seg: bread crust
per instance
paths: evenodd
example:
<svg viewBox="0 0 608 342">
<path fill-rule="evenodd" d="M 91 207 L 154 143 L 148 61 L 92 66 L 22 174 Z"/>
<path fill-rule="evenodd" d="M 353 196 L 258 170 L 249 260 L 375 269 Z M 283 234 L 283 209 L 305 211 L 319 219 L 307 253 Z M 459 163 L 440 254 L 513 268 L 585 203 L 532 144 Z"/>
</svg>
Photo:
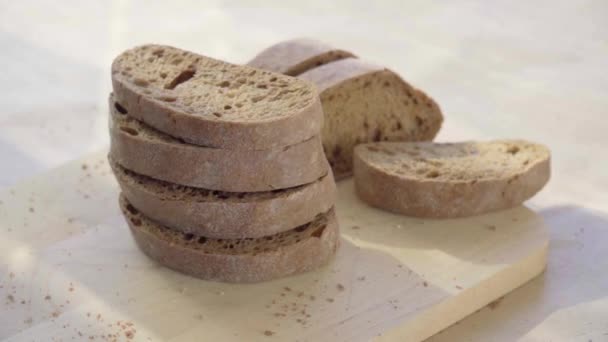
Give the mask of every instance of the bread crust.
<svg viewBox="0 0 608 342">
<path fill-rule="evenodd" d="M 110 159 L 111 165 L 124 197 L 137 209 L 152 220 L 178 231 L 214 238 L 232 239 L 237 238 L 257 238 L 289 230 L 313 220 L 318 213 L 326 212 L 333 206 L 336 196 L 336 188 L 331 172 L 315 182 L 287 190 L 253 194 L 233 193 L 224 193 L 212 195 L 210 191 L 205 191 L 196 196 L 196 189 L 173 188 L 148 177 L 132 174 Z"/>
<path fill-rule="evenodd" d="M 338 60 L 351 57 L 356 57 L 353 53 L 333 47 L 329 45 L 316 40 L 304 38 L 298 38 L 281 42 L 271 46 L 261 52 L 255 57 L 247 63 L 247 65 L 258 68 L 280 73 L 291 76 L 296 76 L 313 68 Z"/>
<path fill-rule="evenodd" d="M 323 114 L 321 105 L 314 87 L 306 85 L 300 81 L 280 74 L 263 71 L 246 66 L 238 66 L 168 46 L 156 45 L 144 45 L 125 51 L 114 60 L 112 66 L 112 83 L 116 98 L 129 112 L 132 116 L 161 131 L 195 145 L 236 150 L 253 150 L 268 149 L 292 145 L 309 139 L 318 134 L 323 122 Z M 289 85 L 297 84 L 301 89 L 307 89 L 310 102 L 303 108 L 296 107 L 292 108 L 277 106 L 273 112 L 282 113 L 279 117 L 263 120 L 244 120 L 249 113 L 242 113 L 243 120 L 227 120 L 216 118 L 207 113 L 209 105 L 198 109 L 203 115 L 195 115 L 184 109 L 183 105 L 173 89 L 166 89 L 157 85 L 156 87 L 148 86 L 148 81 L 135 79 L 130 76 L 130 65 L 124 61 L 131 56 L 136 56 L 143 51 L 163 50 L 193 58 L 193 64 L 184 68 L 197 68 L 196 63 L 214 65 L 212 69 L 196 70 L 202 74 L 206 72 L 220 72 L 221 68 L 229 69 L 228 73 L 240 73 L 245 74 L 259 72 L 256 77 L 273 77 Z M 211 96 L 209 102 L 217 97 Z M 235 92 L 249 91 L 246 89 Z"/>
<path fill-rule="evenodd" d="M 368 161 L 365 154 L 377 152 L 368 152 L 366 146 L 377 146 L 385 143 L 360 145 L 355 148 L 354 161 L 354 179 L 357 196 L 363 201 L 372 206 L 393 212 L 410 216 L 432 218 L 454 218 L 471 216 L 514 207 L 520 205 L 543 188 L 550 178 L 550 155 L 548 149 L 541 145 L 537 147 L 542 150 L 544 157 L 533 160 L 528 164 L 507 178 L 483 179 L 468 181 L 424 179 L 407 174 L 398 175 Z"/>
<path fill-rule="evenodd" d="M 139 213 L 133 213 L 126 208 L 127 203 L 122 196 L 120 202 L 122 210 L 134 239 L 141 251 L 149 257 L 164 266 L 188 275 L 207 280 L 235 283 L 249 283 L 260 282 L 305 272 L 315 269 L 327 263 L 335 253 L 339 245 L 339 230 L 337 221 L 333 210 L 327 213 L 327 220 L 323 230 L 316 236 L 309 236 L 299 241 L 274 248 L 269 247 L 252 254 L 216 253 L 207 252 L 203 249 L 193 248 L 191 244 L 182 242 L 179 233 L 175 233 L 170 230 L 155 223 Z"/>
<path fill-rule="evenodd" d="M 153 178 L 178 184 L 214 190 L 237 192 L 247 192 L 268 191 L 292 187 L 313 182 L 328 173 L 329 167 L 323 151 L 320 137 L 316 136 L 308 140 L 289 146 L 266 150 L 227 150 L 191 145 L 179 141 L 130 118 L 131 112 L 125 115 L 118 112 L 114 96 L 110 95 L 109 101 L 110 113 L 110 154 L 114 160 L 128 169 Z"/>
</svg>

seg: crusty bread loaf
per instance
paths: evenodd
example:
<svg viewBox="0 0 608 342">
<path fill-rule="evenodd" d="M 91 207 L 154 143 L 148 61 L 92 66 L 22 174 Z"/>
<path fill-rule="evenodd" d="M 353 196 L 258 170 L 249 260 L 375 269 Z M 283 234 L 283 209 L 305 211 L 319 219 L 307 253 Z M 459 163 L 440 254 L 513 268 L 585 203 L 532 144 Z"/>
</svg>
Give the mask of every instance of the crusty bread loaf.
<svg viewBox="0 0 608 342">
<path fill-rule="evenodd" d="M 122 167 L 110 158 L 110 163 L 123 194 L 129 202 L 146 216 L 159 223 L 182 232 L 214 238 L 232 238 L 261 237 L 289 230 L 313 220 L 317 214 L 328 211 L 335 204 L 336 188 L 331 172 L 315 182 L 293 188 L 266 192 L 246 193 L 223 192 L 182 186 L 157 180 L 137 174 Z"/>
<path fill-rule="evenodd" d="M 550 179 L 550 151 L 542 145 L 520 140 L 498 140 L 489 142 L 437 143 L 396 143 L 392 142 L 372 143 L 360 145 L 355 148 L 354 165 L 355 186 L 359 197 L 372 206 L 412 216 L 439 218 L 464 217 L 517 206 L 537 193 Z"/>
<path fill-rule="evenodd" d="M 152 259 L 165 266 L 189 275 L 208 280 L 238 283 L 258 282 L 286 276 L 311 270 L 324 264 L 334 255 L 339 243 L 339 234 L 337 221 L 333 209 L 316 217 L 312 222 L 285 232 L 256 239 L 216 239 L 178 232 L 158 224 L 144 216 L 121 195 L 120 206 L 136 242 L 140 249 Z"/>
<path fill-rule="evenodd" d="M 325 123 L 322 131 L 323 145 L 336 179 L 340 179 L 352 174 L 352 153 L 354 146 L 360 143 L 380 141 L 417 141 L 432 140 L 440 129 L 443 118 L 440 109 L 436 103 L 421 91 L 416 89 L 404 81 L 400 76 L 389 70 L 357 59 L 349 58 L 327 64 L 310 70 L 298 76 L 317 85 L 325 114 Z"/>
<path fill-rule="evenodd" d="M 267 150 L 227 150 L 191 145 L 160 132 L 130 117 L 125 108 L 110 96 L 110 129 L 111 141 L 110 154 L 118 163 L 135 172 L 158 179 L 178 184 L 215 190 L 239 192 L 269 191 L 277 189 L 288 188 L 314 182 L 328 172 L 329 168 L 318 136 L 294 145 Z"/>
<path fill-rule="evenodd" d="M 296 38 L 298 39 L 287 40 L 271 46 L 261 52 L 246 65 L 258 68 L 276 72 L 291 76 L 296 76 L 310 69 L 338 60 L 350 57 L 356 57 L 350 52 L 336 48 L 316 40 L 304 38 Z"/>
<path fill-rule="evenodd" d="M 238 66 L 168 46 L 154 45 L 144 45 L 126 51 L 119 55 L 112 64 L 112 82 L 117 101 L 134 117 L 159 130 L 193 144 L 230 149 L 266 149 L 291 145 L 307 140 L 318 133 L 322 125 L 323 115 L 315 88 L 306 82 L 280 74 L 244 66 Z"/>
</svg>

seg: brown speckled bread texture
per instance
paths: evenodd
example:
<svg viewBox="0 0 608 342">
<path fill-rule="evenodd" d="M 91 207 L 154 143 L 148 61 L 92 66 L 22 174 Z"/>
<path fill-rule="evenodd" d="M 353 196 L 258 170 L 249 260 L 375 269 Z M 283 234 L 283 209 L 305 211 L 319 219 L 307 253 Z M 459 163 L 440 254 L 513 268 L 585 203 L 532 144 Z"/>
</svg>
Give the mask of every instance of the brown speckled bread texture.
<svg viewBox="0 0 608 342">
<path fill-rule="evenodd" d="M 326 213 L 320 214 L 311 222 L 288 231 L 258 239 L 216 239 L 178 232 L 158 224 L 144 216 L 121 195 L 120 205 L 133 236 L 139 248 L 152 259 L 165 266 L 178 271 L 201 279 L 235 283 L 250 283 L 264 281 L 313 270 L 327 263 L 335 253 L 339 243 L 339 230 L 333 209 Z"/>
<path fill-rule="evenodd" d="M 427 95 L 407 83 L 397 74 L 383 67 L 371 64 L 358 59 L 349 58 L 327 64 L 310 70 L 300 75 L 299 78 L 309 81 L 317 85 L 325 114 L 325 123 L 322 130 L 323 147 L 337 180 L 352 175 L 352 155 L 354 146 L 361 143 L 383 141 L 421 141 L 432 140 L 440 129 L 443 119 L 439 106 Z"/>
<path fill-rule="evenodd" d="M 316 40 L 305 38 L 296 38 L 298 39 L 287 40 L 271 46 L 261 52 L 246 65 L 258 68 L 280 73 L 291 76 L 296 76 L 311 69 L 334 61 L 355 56 L 350 52 L 335 48 L 331 46 Z"/>
<path fill-rule="evenodd" d="M 110 95 L 110 131 L 111 141 L 110 154 L 118 163 L 135 172 L 158 179 L 178 184 L 215 190 L 241 192 L 271 191 L 277 189 L 288 188 L 313 182 L 327 174 L 329 167 L 322 148 L 320 136 L 316 136 L 306 141 L 290 146 L 266 150 L 227 150 L 191 145 L 156 130 L 132 118 L 123 106 Z"/>
<path fill-rule="evenodd" d="M 193 144 L 228 149 L 253 150 L 288 146 L 307 140 L 318 134 L 323 122 L 323 112 L 315 89 L 310 83 L 280 74 L 244 66 L 238 66 L 172 47 L 159 45 L 144 45 L 125 51 L 116 58 L 112 65 L 112 81 L 116 99 L 132 116 L 161 131 Z"/>
<path fill-rule="evenodd" d="M 513 207 L 521 204 L 542 189 L 550 177 L 550 151 L 543 145 L 520 140 L 498 140 L 487 142 L 437 143 L 424 142 L 416 143 L 403 143 L 387 142 L 363 144 L 355 147 L 354 172 L 356 192 L 361 199 L 372 206 L 411 216 L 438 218 L 464 217 Z"/>
<path fill-rule="evenodd" d="M 327 211 L 335 204 L 336 188 L 331 172 L 313 183 L 293 188 L 266 192 L 246 193 L 223 192 L 182 186 L 157 180 L 131 172 L 110 159 L 110 164 L 126 199 L 147 217 L 159 223 L 179 231 L 215 238 L 232 238 L 261 237 L 289 230 L 313 220 L 318 213 Z"/>
</svg>

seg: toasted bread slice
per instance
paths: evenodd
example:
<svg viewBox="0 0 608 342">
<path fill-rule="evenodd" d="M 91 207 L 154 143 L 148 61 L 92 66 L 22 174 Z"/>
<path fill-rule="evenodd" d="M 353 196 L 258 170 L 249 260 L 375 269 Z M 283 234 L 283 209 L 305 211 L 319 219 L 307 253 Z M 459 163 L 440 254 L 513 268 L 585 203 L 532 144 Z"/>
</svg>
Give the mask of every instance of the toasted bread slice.
<svg viewBox="0 0 608 342">
<path fill-rule="evenodd" d="M 256 239 L 215 239 L 189 234 L 185 234 L 165 227 L 145 217 L 121 195 L 120 206 L 136 242 L 140 249 L 152 259 L 165 266 L 183 273 L 203 279 L 236 283 L 247 283 L 264 281 L 313 270 L 328 262 L 335 253 L 339 244 L 339 229 L 333 209 L 316 217 L 313 221 L 285 232 Z"/>
<path fill-rule="evenodd" d="M 245 150 L 267 149 L 292 145 L 306 140 L 318 134 L 323 122 L 323 114 L 316 91 L 310 83 L 280 74 L 244 66 L 238 66 L 172 47 L 159 45 L 144 45 L 125 51 L 116 58 L 112 65 L 112 81 L 116 99 L 132 116 L 161 131 L 190 143 L 210 147 Z"/>
<path fill-rule="evenodd" d="M 464 217 L 512 207 L 519 205 L 542 189 L 550 177 L 550 151 L 543 145 L 520 140 L 499 140 L 487 142 L 438 143 L 392 143 L 388 142 L 364 144 L 355 148 L 354 164 L 355 184 L 358 196 L 372 206 L 412 216 L 439 218 Z"/>
</svg>

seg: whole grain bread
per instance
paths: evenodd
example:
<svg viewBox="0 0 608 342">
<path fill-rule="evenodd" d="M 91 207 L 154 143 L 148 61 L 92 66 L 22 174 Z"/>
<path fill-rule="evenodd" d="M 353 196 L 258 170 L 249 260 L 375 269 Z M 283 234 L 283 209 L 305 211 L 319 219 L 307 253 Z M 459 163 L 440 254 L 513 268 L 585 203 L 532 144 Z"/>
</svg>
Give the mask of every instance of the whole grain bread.
<svg viewBox="0 0 608 342">
<path fill-rule="evenodd" d="M 287 40 L 271 46 L 261 52 L 246 65 L 254 67 L 280 73 L 291 76 L 296 76 L 313 68 L 338 60 L 356 56 L 350 52 L 336 48 L 316 40 L 305 38 L 296 38 L 298 39 Z"/>
<path fill-rule="evenodd" d="M 121 188 L 123 196 L 136 208 L 152 220 L 181 232 L 215 238 L 255 238 L 274 234 L 289 230 L 313 220 L 317 214 L 328 211 L 335 204 L 336 188 L 331 172 L 313 183 L 288 189 L 265 192 L 245 193 L 223 192 L 183 186 L 157 180 L 137 174 L 122 167 L 110 158 L 110 164 Z"/>
<path fill-rule="evenodd" d="M 306 82 L 280 74 L 244 66 L 238 66 L 172 47 L 159 45 L 144 45 L 125 51 L 116 58 L 112 65 L 112 83 L 117 101 L 134 117 L 163 132 L 193 144 L 228 149 L 250 150 L 275 148 L 296 144 L 317 135 L 322 125 L 323 115 L 315 88 Z"/>
<path fill-rule="evenodd" d="M 363 144 L 355 147 L 354 172 L 356 192 L 363 201 L 375 207 L 412 216 L 439 218 L 448 218 L 469 216 L 512 207 L 519 205 L 542 189 L 550 177 L 550 151 L 543 145 L 520 140 L 498 140 L 487 142 L 437 143 L 424 142 L 416 143 L 403 143 L 387 142 Z"/>
<path fill-rule="evenodd" d="M 132 118 L 122 104 L 117 103 L 111 94 L 109 102 L 110 112 L 110 133 L 111 139 L 110 154 L 118 163 L 135 172 L 158 179 L 178 184 L 215 190 L 241 192 L 269 191 L 297 186 L 313 182 L 327 174 L 329 167 L 322 149 L 320 137 L 317 136 L 295 145 L 266 150 L 227 150 L 191 145 L 156 130 Z"/>
<path fill-rule="evenodd" d="M 318 87 L 325 114 L 325 123 L 322 131 L 323 147 L 337 180 L 352 174 L 352 155 L 354 146 L 361 143 L 383 141 L 421 141 L 432 140 L 440 129 L 443 119 L 439 106 L 427 95 L 407 83 L 397 74 L 383 67 L 371 64 L 358 59 L 349 58 L 333 62 L 310 70 L 297 77 L 313 83 Z"/>
<path fill-rule="evenodd" d="M 241 239 L 216 239 L 178 232 L 156 223 L 143 215 L 121 195 L 120 205 L 135 241 L 141 250 L 152 259 L 165 266 L 178 271 L 201 279 L 237 283 L 248 283 L 264 281 L 312 270 L 328 262 L 335 253 L 339 244 L 339 229 L 333 209 L 325 213 L 320 214 L 311 222 L 288 231 L 256 239 L 249 238 Z"/>
</svg>

